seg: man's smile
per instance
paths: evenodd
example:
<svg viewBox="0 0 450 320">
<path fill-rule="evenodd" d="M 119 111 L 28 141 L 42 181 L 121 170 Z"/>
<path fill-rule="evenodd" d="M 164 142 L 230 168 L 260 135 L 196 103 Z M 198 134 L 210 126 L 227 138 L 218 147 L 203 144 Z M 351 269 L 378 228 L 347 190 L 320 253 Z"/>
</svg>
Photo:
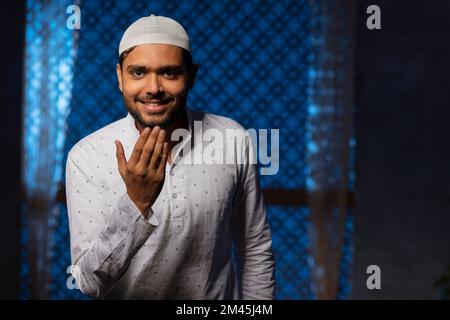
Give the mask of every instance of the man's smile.
<svg viewBox="0 0 450 320">
<path fill-rule="evenodd" d="M 173 100 L 172 98 L 165 98 L 161 99 L 153 99 L 149 100 L 143 99 L 139 99 L 138 102 L 143 106 L 145 111 L 154 112 L 159 112 L 157 113 L 164 111 Z"/>
</svg>

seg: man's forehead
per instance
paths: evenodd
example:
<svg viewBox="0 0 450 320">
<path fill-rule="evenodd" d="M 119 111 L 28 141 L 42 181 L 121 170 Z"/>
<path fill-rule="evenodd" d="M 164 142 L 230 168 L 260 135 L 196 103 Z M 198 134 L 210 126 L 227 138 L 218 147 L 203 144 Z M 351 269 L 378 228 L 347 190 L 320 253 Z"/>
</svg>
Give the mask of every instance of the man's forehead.
<svg viewBox="0 0 450 320">
<path fill-rule="evenodd" d="M 128 53 L 126 60 L 127 64 L 134 64 L 145 65 L 150 63 L 163 65 L 168 64 L 182 64 L 183 60 L 183 49 L 179 47 L 173 45 L 161 44 L 147 44 L 136 46 L 132 51 Z"/>
</svg>

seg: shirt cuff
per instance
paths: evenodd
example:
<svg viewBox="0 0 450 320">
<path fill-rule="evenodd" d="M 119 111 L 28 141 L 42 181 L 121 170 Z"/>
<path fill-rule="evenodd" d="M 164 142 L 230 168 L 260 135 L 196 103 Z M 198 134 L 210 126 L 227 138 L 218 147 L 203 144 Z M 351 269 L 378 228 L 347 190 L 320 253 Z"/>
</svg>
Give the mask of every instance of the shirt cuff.
<svg viewBox="0 0 450 320">
<path fill-rule="evenodd" d="M 159 221 L 150 207 L 148 215 L 149 216 L 145 219 L 145 218 L 139 209 L 135 204 L 130 198 L 127 192 L 125 192 L 125 193 L 121 200 L 123 200 L 122 205 L 125 205 L 129 207 L 136 214 L 142 215 L 143 218 L 156 228 L 159 224 Z"/>
</svg>

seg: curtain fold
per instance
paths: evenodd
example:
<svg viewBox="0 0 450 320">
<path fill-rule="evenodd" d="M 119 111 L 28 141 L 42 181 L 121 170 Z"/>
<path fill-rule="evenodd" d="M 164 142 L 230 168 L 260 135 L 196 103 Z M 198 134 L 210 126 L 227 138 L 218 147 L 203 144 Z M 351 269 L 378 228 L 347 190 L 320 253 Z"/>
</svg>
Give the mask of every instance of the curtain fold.
<svg viewBox="0 0 450 320">
<path fill-rule="evenodd" d="M 78 31 L 68 29 L 66 25 L 67 14 L 66 9 L 74 1 L 62 0 L 45 1 L 41 0 L 27 1 L 26 27 L 25 72 L 23 115 L 23 128 L 24 132 L 22 165 L 23 171 L 22 179 L 24 203 L 22 215 L 26 230 L 23 237 L 23 263 L 22 278 L 27 278 L 28 285 L 21 296 L 37 299 L 49 298 L 50 286 L 50 266 L 52 251 L 52 233 L 59 210 L 56 201 L 56 195 L 63 169 L 63 154 L 66 131 L 66 120 L 70 112 L 70 102 L 72 95 L 72 84 Z"/>
<path fill-rule="evenodd" d="M 350 192 L 352 187 L 351 174 L 351 152 L 354 145 L 353 134 L 353 27 L 356 2 L 351 0 L 341 1 L 312 1 L 312 8 L 317 11 L 313 14 L 312 33 L 313 51 L 308 92 L 308 117 L 307 126 L 308 134 L 307 159 L 309 176 L 307 180 L 308 200 L 311 213 L 311 253 L 314 258 L 313 279 L 317 299 L 337 299 L 339 291 L 340 270 L 346 219 L 349 213 Z"/>
</svg>

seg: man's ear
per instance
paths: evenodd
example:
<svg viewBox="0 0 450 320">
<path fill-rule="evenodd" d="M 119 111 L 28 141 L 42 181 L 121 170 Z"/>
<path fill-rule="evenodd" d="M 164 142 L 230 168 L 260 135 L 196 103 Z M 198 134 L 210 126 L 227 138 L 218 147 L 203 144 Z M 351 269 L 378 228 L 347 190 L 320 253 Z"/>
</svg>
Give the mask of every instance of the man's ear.
<svg viewBox="0 0 450 320">
<path fill-rule="evenodd" d="M 188 82 L 188 86 L 189 90 L 192 89 L 195 83 L 195 81 L 197 73 L 199 66 L 198 64 L 192 64 L 190 69 Z"/>
<path fill-rule="evenodd" d="M 119 63 L 117 63 L 116 68 L 118 82 L 119 88 L 119 89 L 122 93 L 122 72 L 121 67 Z"/>
</svg>

